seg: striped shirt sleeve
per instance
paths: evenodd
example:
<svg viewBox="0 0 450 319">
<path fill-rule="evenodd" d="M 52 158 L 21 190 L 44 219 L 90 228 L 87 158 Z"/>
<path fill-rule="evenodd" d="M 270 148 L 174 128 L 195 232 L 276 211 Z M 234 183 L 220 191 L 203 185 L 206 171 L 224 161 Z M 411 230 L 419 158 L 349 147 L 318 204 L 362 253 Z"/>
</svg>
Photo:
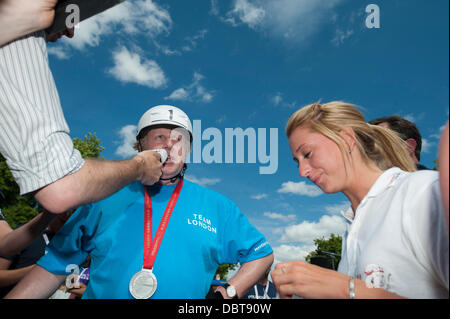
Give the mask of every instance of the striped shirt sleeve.
<svg viewBox="0 0 450 319">
<path fill-rule="evenodd" d="M 69 129 L 64 117 L 55 83 L 49 65 L 46 45 L 43 32 L 36 32 L 0 48 L 0 152 L 5 157 L 7 164 L 20 188 L 21 195 L 37 190 L 67 175 L 75 172 L 83 166 L 84 162 L 78 150 L 74 149 Z"/>
</svg>

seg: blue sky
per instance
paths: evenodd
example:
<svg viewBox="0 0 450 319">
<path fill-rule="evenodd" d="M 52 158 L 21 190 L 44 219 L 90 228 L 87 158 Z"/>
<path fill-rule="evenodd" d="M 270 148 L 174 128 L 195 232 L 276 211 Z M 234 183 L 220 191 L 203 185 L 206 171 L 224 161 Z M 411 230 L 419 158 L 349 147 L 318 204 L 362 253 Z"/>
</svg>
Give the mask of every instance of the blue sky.
<svg viewBox="0 0 450 319">
<path fill-rule="evenodd" d="M 424 140 L 422 163 L 433 168 L 440 132 L 449 117 L 449 83 L 448 0 L 379 0 L 375 1 L 339 0 L 318 1 L 312 0 L 204 0 L 188 1 L 128 0 L 122 4 L 82 23 L 74 38 L 48 45 L 50 62 L 72 137 L 82 137 L 89 132 L 95 132 L 105 148 L 102 156 L 108 159 L 120 159 L 132 156 L 131 147 L 138 118 L 150 107 L 161 104 L 172 104 L 185 110 L 192 120 L 201 120 L 202 130 L 215 127 L 225 136 L 225 128 L 266 129 L 268 154 L 271 146 L 269 142 L 270 127 L 278 131 L 276 159 L 278 168 L 275 174 L 263 175 L 259 173 L 261 162 L 237 164 L 213 163 L 189 163 L 187 177 L 233 199 L 251 221 L 267 238 L 274 249 L 277 261 L 300 259 L 313 249 L 313 238 L 344 232 L 344 224 L 339 211 L 349 205 L 342 194 L 324 195 L 308 181 L 300 178 L 290 153 L 284 131 L 287 120 L 298 108 L 316 101 L 342 100 L 362 106 L 366 119 L 395 114 L 406 117 L 417 124 Z M 365 24 L 367 4 L 376 3 L 380 10 L 380 28 L 368 29 Z M 210 142 L 205 139 L 202 148 Z"/>
</svg>

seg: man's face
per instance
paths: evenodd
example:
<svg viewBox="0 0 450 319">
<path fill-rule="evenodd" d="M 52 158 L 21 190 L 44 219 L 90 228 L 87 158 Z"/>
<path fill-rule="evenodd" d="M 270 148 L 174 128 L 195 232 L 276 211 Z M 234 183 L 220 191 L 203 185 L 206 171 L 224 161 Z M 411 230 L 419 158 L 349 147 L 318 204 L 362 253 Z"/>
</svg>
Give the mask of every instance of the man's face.
<svg viewBox="0 0 450 319">
<path fill-rule="evenodd" d="M 190 152 L 190 141 L 189 134 L 186 130 L 181 128 L 161 127 L 159 128 L 151 129 L 142 140 L 141 143 L 143 150 L 165 149 L 168 155 L 167 159 L 163 166 L 163 173 L 161 177 L 165 179 L 176 176 L 180 172 L 184 165 L 187 153 Z"/>
<path fill-rule="evenodd" d="M 378 126 L 385 127 L 383 128 L 391 129 L 389 123 L 385 122 L 381 122 L 383 123 L 379 123 Z"/>
</svg>

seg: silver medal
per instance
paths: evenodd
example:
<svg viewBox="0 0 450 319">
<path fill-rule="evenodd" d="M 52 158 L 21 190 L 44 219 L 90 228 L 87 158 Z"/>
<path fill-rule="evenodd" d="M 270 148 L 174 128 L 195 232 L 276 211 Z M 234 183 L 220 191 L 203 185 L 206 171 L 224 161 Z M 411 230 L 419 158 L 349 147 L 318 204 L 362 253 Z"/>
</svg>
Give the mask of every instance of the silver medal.
<svg viewBox="0 0 450 319">
<path fill-rule="evenodd" d="M 129 286 L 129 290 L 132 296 L 136 299 L 147 299 L 151 297 L 155 292 L 157 288 L 157 280 L 155 276 L 152 271 L 153 270 L 143 268 L 143 269 L 134 275 L 130 281 Z"/>
</svg>

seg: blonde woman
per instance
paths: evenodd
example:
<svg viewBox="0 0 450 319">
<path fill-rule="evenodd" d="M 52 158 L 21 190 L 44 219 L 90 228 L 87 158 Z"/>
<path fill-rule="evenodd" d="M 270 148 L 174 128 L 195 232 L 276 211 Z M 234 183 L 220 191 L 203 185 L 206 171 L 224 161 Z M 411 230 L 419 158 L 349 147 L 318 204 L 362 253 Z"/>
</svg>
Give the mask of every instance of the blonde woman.
<svg viewBox="0 0 450 319">
<path fill-rule="evenodd" d="M 367 124 L 362 114 L 355 106 L 342 102 L 332 102 L 325 104 L 311 104 L 297 111 L 288 121 L 286 131 L 294 161 L 298 164 L 300 176 L 308 178 L 326 193 L 344 193 L 352 205 L 344 215 L 348 224 L 343 240 L 342 258 L 337 272 L 299 261 L 279 263 L 271 275 L 281 298 L 296 296 L 308 298 L 449 298 L 449 277 L 448 234 L 444 223 L 437 172 L 429 171 L 414 172 L 415 166 L 408 154 L 403 141 L 388 129 Z"/>
</svg>

